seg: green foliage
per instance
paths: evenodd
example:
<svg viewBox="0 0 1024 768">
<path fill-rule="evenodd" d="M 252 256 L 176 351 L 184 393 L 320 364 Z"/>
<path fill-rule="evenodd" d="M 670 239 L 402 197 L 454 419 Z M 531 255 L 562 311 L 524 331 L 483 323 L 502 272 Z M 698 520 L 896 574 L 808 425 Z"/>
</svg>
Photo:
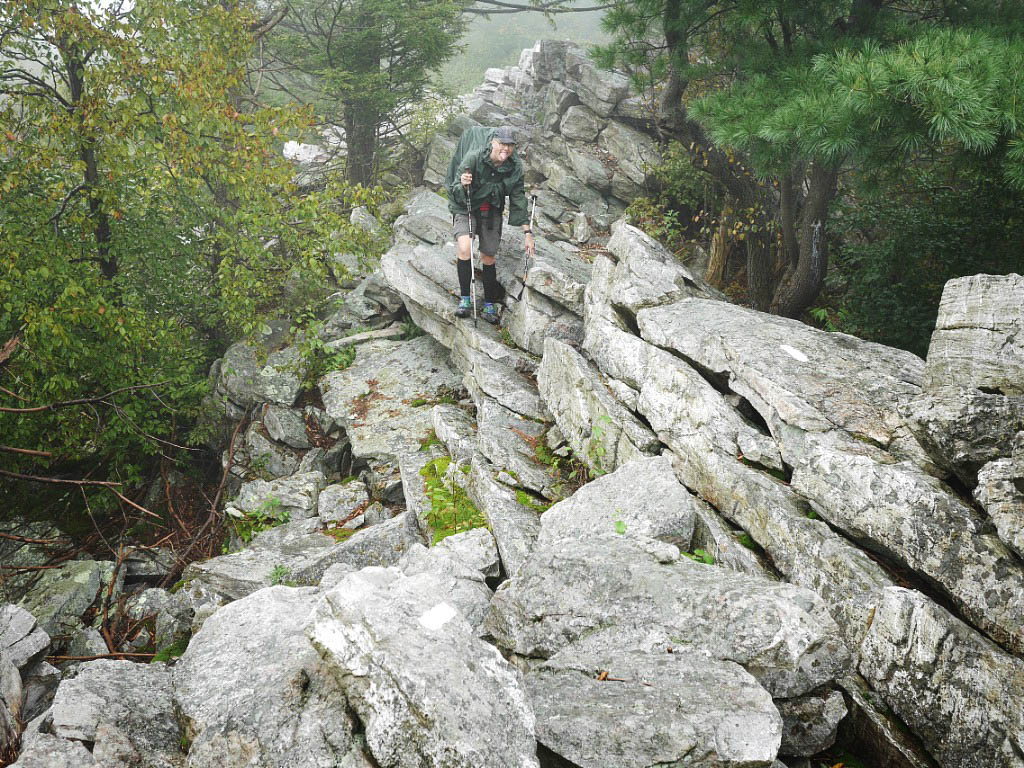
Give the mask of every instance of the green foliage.
<svg viewBox="0 0 1024 768">
<path fill-rule="evenodd" d="M 270 53 L 291 67 L 292 76 L 287 82 L 274 75 L 268 83 L 289 93 L 297 83 L 324 122 L 344 127 L 348 149 L 347 176 L 351 181 L 366 183 L 377 177 L 380 137 L 389 133 L 390 126 L 398 126 L 403 134 L 408 126 L 410 109 L 427 91 L 430 72 L 453 55 L 456 43 L 463 30 L 462 4 L 454 0 L 423 0 L 412 4 L 399 0 L 299 0 L 292 4 L 292 10 L 273 31 L 268 42 Z"/>
<path fill-rule="evenodd" d="M 616 518 L 613 525 L 615 533 L 619 535 L 624 535 L 627 530 L 627 526 L 625 522 L 620 519 Z"/>
<path fill-rule="evenodd" d="M 475 528 L 487 526 L 486 517 L 475 506 L 460 486 L 445 477 L 451 462 L 450 457 L 444 456 L 427 463 L 419 472 L 424 479 L 425 492 L 431 503 L 431 508 L 427 514 L 428 522 L 433 532 L 432 544 L 436 544 L 448 536 Z"/>
<path fill-rule="evenodd" d="M 356 354 L 356 345 L 346 345 L 329 347 L 323 340 L 320 334 L 321 324 L 313 321 L 301 335 L 296 346 L 300 354 L 298 364 L 299 369 L 302 374 L 303 387 L 307 389 L 315 389 L 324 375 L 333 371 L 344 370 L 354 362 Z"/>
<path fill-rule="evenodd" d="M 428 451 L 433 445 L 441 446 L 442 444 L 434 429 L 430 429 L 424 437 L 419 442 L 419 451 Z"/>
<path fill-rule="evenodd" d="M 749 533 L 743 532 L 737 537 L 737 541 L 744 547 L 753 551 L 758 551 L 760 548 L 756 541 L 751 537 Z"/>
<path fill-rule="evenodd" d="M 403 330 L 402 337 L 403 340 L 411 340 L 424 335 L 425 331 L 421 328 L 410 318 L 406 318 L 401 325 Z"/>
<path fill-rule="evenodd" d="M 771 239 L 757 238 L 746 246 L 762 251 L 754 266 L 782 257 L 792 263 L 827 258 L 827 250 L 812 248 L 799 219 L 809 213 L 827 227 L 841 170 L 853 169 L 867 178 L 913 167 L 922 162 L 965 162 L 978 168 L 993 165 L 1006 182 L 1020 189 L 1024 183 L 1024 4 L 987 0 L 958 5 L 866 3 L 837 3 L 831 0 L 731 4 L 698 0 L 625 0 L 614 5 L 603 21 L 615 40 L 597 51 L 602 64 L 626 67 L 654 97 L 664 84 L 686 86 L 687 101 L 666 104 L 681 135 L 696 142 L 687 146 L 690 161 L 716 178 L 741 207 L 765 210 L 759 228 L 771 228 Z M 821 286 L 809 270 L 785 268 L 758 277 L 772 284 L 771 295 L 751 297 L 759 306 L 796 315 L 808 306 Z M 672 235 L 673 220 L 653 218 Z M 655 211 L 678 210 L 656 200 Z M 677 93 L 668 86 L 661 93 Z"/>
<path fill-rule="evenodd" d="M 0 344 L 15 343 L 0 371 L 0 406 L 28 408 L 87 399 L 80 405 L 0 415 L 5 442 L 51 453 L 50 459 L 7 456 L 10 468 L 32 474 L 70 473 L 138 485 L 158 451 L 171 455 L 186 439 L 205 393 L 208 366 L 228 340 L 261 327 L 288 277 L 298 271 L 311 284 L 322 277 L 325 235 L 345 225 L 321 198 L 302 198 L 292 182 L 293 168 L 280 154 L 281 142 L 307 128 L 306 110 L 247 109 L 241 97 L 253 19 L 247 12 L 204 0 L 148 0 L 112 7 L 28 0 L 0 6 L 0 58 L 7 62 L 0 86 Z M 103 511 L 98 499 L 87 492 L 94 511 Z M 63 504 L 83 502 L 78 495 L 67 495 Z"/>
<path fill-rule="evenodd" d="M 714 556 L 703 549 L 697 547 L 692 553 L 684 551 L 681 552 L 682 555 L 690 559 L 703 564 L 712 565 L 714 564 Z"/>
<path fill-rule="evenodd" d="M 595 421 L 591 428 L 591 434 L 586 444 L 587 462 L 591 469 L 591 473 L 595 476 L 601 476 L 610 470 L 604 466 L 607 450 L 605 436 L 607 428 L 611 423 L 611 418 L 606 414 L 601 414 Z"/>
<path fill-rule="evenodd" d="M 156 653 L 152 658 L 150 663 L 163 662 L 167 662 L 172 659 L 181 657 L 186 651 L 192 636 L 188 636 L 179 640 Z"/>
<path fill-rule="evenodd" d="M 282 585 L 291 586 L 295 586 L 295 582 L 290 579 L 291 574 L 288 568 L 280 564 L 278 564 L 273 567 L 268 575 L 269 581 L 271 586 Z"/>
<path fill-rule="evenodd" d="M 518 503 L 535 511 L 539 514 L 541 514 L 551 507 L 555 503 L 547 499 L 542 500 L 522 489 L 516 489 L 515 493 Z"/>
<path fill-rule="evenodd" d="M 1019 245 L 1021 224 L 1024 220 L 1024 193 L 1005 186 L 999 163 L 960 162 L 921 162 L 897 174 L 874 178 L 858 186 L 856 199 L 842 201 L 836 221 L 839 239 L 834 268 L 825 287 L 836 329 L 926 356 L 944 282 L 956 277 L 978 273 L 999 274 L 1024 271 L 1024 252 Z"/>
<path fill-rule="evenodd" d="M 280 499 L 270 496 L 263 500 L 257 509 L 249 511 L 242 511 L 230 506 L 226 507 L 229 514 L 226 521 L 231 528 L 241 541 L 247 544 L 259 533 L 290 521 L 290 513 L 282 507 Z"/>
</svg>

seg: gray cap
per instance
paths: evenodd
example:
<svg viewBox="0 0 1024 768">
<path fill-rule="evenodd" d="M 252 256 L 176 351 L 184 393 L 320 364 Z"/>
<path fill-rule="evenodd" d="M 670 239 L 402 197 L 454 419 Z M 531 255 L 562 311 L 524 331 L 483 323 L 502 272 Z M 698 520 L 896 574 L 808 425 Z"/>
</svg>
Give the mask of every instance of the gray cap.
<svg viewBox="0 0 1024 768">
<path fill-rule="evenodd" d="M 504 125 L 495 129 L 494 136 L 499 142 L 507 144 L 516 144 L 515 130 L 510 126 Z"/>
</svg>

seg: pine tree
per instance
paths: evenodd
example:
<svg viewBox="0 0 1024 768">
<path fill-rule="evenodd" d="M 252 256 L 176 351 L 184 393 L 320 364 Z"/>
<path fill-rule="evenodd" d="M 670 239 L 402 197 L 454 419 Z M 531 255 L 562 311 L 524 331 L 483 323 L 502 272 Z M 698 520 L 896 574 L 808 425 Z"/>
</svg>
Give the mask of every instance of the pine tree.
<svg viewBox="0 0 1024 768">
<path fill-rule="evenodd" d="M 844 168 L 910 162 L 917 151 L 1004 152 L 1008 179 L 1019 181 L 1021 175 L 1019 37 L 1024 27 L 1024 7 L 994 0 L 952 4 L 923 1 L 897 4 L 881 0 L 775 0 L 771 2 L 709 2 L 694 0 L 618 0 L 604 21 L 617 41 L 598 51 L 603 64 L 629 67 L 661 87 L 661 124 L 689 149 L 692 161 L 725 187 L 734 209 L 747 211 L 750 219 L 746 242 L 748 289 L 756 307 L 797 317 L 819 294 L 828 266 L 828 218 Z"/>
</svg>

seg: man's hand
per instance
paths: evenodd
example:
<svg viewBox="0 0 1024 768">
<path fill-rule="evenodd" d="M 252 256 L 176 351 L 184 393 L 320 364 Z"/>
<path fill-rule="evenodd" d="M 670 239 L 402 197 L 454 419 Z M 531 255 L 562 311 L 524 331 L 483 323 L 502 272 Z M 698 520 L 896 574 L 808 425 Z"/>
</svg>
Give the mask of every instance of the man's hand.
<svg viewBox="0 0 1024 768">
<path fill-rule="evenodd" d="M 473 177 L 471 172 L 467 171 L 464 171 L 460 178 L 461 183 L 463 187 L 468 187 L 472 182 Z"/>
<path fill-rule="evenodd" d="M 529 257 L 533 257 L 535 253 L 535 245 L 534 238 L 532 233 L 525 233 L 525 248 Z"/>
</svg>

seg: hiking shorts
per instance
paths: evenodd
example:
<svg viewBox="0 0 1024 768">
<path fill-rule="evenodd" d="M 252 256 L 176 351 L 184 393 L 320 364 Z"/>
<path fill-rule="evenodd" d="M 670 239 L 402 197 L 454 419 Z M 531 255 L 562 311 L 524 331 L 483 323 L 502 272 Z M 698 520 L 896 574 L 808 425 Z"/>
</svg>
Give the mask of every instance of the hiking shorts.
<svg viewBox="0 0 1024 768">
<path fill-rule="evenodd" d="M 491 213 L 482 215 L 479 211 L 474 212 L 473 219 L 473 234 L 479 235 L 479 251 L 483 254 L 493 256 L 497 254 L 502 232 L 503 221 L 500 211 L 495 210 Z M 470 235 L 469 214 L 455 214 L 453 227 L 456 240 L 462 235 Z"/>
</svg>

